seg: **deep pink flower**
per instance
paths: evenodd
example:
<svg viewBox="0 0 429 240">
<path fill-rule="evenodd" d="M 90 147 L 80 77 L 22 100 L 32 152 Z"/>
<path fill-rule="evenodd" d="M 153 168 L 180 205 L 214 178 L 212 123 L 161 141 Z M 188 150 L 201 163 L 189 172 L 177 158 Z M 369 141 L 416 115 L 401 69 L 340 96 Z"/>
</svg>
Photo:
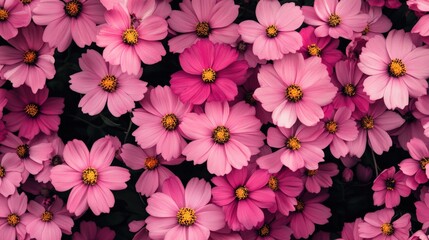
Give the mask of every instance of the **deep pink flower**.
<svg viewBox="0 0 429 240">
<path fill-rule="evenodd" d="M 395 172 L 395 168 L 394 166 L 381 172 L 379 176 L 375 179 L 372 188 L 374 192 L 373 198 L 374 202 L 374 205 L 379 206 L 385 204 L 387 208 L 392 208 L 398 206 L 400 202 L 400 197 L 406 197 L 410 195 L 411 189 L 406 185 L 406 181 L 407 177 L 402 171 Z"/>
<path fill-rule="evenodd" d="M 292 230 L 285 225 L 287 221 L 285 217 L 280 214 L 272 214 L 265 212 L 265 216 L 264 221 L 257 225 L 258 226 L 251 230 L 241 232 L 241 236 L 245 239 L 259 240 L 289 240 L 292 234 Z"/>
<path fill-rule="evenodd" d="M 39 239 L 43 239 L 60 240 L 63 233 L 69 235 L 72 233 L 71 230 L 74 224 L 69 212 L 63 206 L 63 202 L 60 198 L 56 198 L 54 202 L 50 207 L 46 209 L 40 204 L 33 200 L 29 202 L 28 206 L 28 210 L 29 214 L 21 220 L 26 226 L 26 230 L 31 238 Z"/>
<path fill-rule="evenodd" d="M 84 143 L 80 140 L 74 139 L 66 144 L 63 155 L 65 164 L 58 165 L 51 169 L 51 175 L 52 183 L 57 191 L 65 191 L 72 189 L 67 202 L 67 210 L 72 213 L 78 216 L 82 215 L 89 207 L 96 216 L 102 213 L 108 213 L 115 202 L 114 196 L 111 190 L 121 190 L 127 187 L 126 183 L 130 178 L 130 174 L 127 169 L 115 166 L 110 166 L 114 158 L 115 150 L 111 141 L 107 138 L 101 138 L 94 143 L 90 152 Z"/>
<path fill-rule="evenodd" d="M 8 101 L 6 107 L 10 112 L 3 117 L 4 120 L 9 131 L 13 132 L 18 131 L 18 136 L 28 138 L 26 139 L 31 139 L 41 132 L 48 135 L 58 131 L 60 120 L 59 115 L 63 113 L 64 103 L 64 98 L 52 97 L 48 98 L 49 91 L 48 88 L 41 89 L 35 94 L 32 93 L 30 88 L 26 86 L 22 86 L 19 88 L 8 91 L 7 95 Z"/>
<path fill-rule="evenodd" d="M 370 6 L 367 2 L 363 2 L 361 8 L 361 12 L 367 14 L 368 16 L 367 22 L 367 26 L 365 28 L 362 32 L 355 33 L 354 37 L 357 38 L 361 37 L 365 39 L 369 39 L 376 35 L 379 35 L 388 31 L 389 31 L 392 26 L 392 22 L 391 21 L 387 16 L 383 15 L 381 7 Z"/>
<path fill-rule="evenodd" d="M 164 18 L 148 14 L 134 22 L 128 11 L 123 5 L 117 4 L 110 10 L 105 13 L 106 24 L 102 25 L 96 39 L 97 46 L 104 47 L 103 56 L 106 61 L 113 65 L 120 65 L 123 72 L 135 75 L 139 73 L 141 66 L 141 62 L 148 64 L 153 64 L 159 62 L 166 52 L 160 41 L 167 36 L 167 23 Z M 153 4 L 147 4 L 143 5 L 144 9 L 140 9 L 142 12 L 153 13 L 156 6 L 154 1 L 149 1 Z"/>
<path fill-rule="evenodd" d="M 261 101 L 264 109 L 272 113 L 273 123 L 281 127 L 291 128 L 297 120 L 308 126 L 313 126 L 323 118 L 324 114 L 321 107 L 330 103 L 334 97 L 337 90 L 332 84 L 326 70 L 326 66 L 322 64 L 320 58 L 309 58 L 304 60 L 302 54 L 288 54 L 280 60 L 274 62 L 274 64 L 268 64 L 261 67 L 258 75 L 258 79 L 261 87 L 256 89 L 254 95 L 257 100 Z"/>
<path fill-rule="evenodd" d="M 344 0 L 340 1 L 336 0 L 314 0 L 314 7 L 307 6 L 303 6 L 302 10 L 305 17 L 305 23 L 316 27 L 315 34 L 318 37 L 325 37 L 329 35 L 334 38 L 342 37 L 348 39 L 352 39 L 355 32 L 362 32 L 365 28 L 368 16 L 365 14 L 360 13 L 361 5 L 362 1 L 348 0 Z"/>
<path fill-rule="evenodd" d="M 47 25 L 43 34 L 43 41 L 49 43 L 50 47 L 55 47 L 60 52 L 64 51 L 70 46 L 72 39 L 81 49 L 95 41 L 95 37 L 97 33 L 97 25 L 105 22 L 103 15 L 104 15 L 105 9 L 98 0 L 67 0 L 63 1 L 57 0 L 41 0 L 33 10 L 33 21 L 39 25 Z"/>
<path fill-rule="evenodd" d="M 272 60 L 277 60 L 282 58 L 284 54 L 295 53 L 302 45 L 302 37 L 295 30 L 301 26 L 304 20 L 304 17 L 299 6 L 295 6 L 295 3 L 286 3 L 282 5 L 277 1 L 259 1 L 256 7 L 256 17 L 258 22 L 251 20 L 246 20 L 240 23 L 238 29 L 243 41 L 253 44 L 253 53 L 261 59 Z"/>
<path fill-rule="evenodd" d="M 0 89 L 0 119 L 4 118 L 3 117 L 3 111 L 5 107 L 6 106 L 8 101 L 7 96 L 7 90 L 5 89 Z M 0 69 L 1 71 L 1 66 Z"/>
<path fill-rule="evenodd" d="M 243 240 L 241 236 L 240 237 L 239 232 L 234 232 L 229 229 L 227 225 L 225 227 L 219 230 L 212 232 L 211 233 L 209 239 L 210 240 Z"/>
<path fill-rule="evenodd" d="M 233 231 L 242 230 L 249 230 L 257 226 L 264 220 L 263 208 L 271 208 L 275 203 L 275 194 L 267 185 L 270 176 L 266 170 L 256 170 L 252 172 L 245 167 L 239 170 L 234 169 L 232 172 L 225 176 L 212 178 L 212 182 L 217 186 L 212 189 L 213 203 L 223 207 L 228 225 Z"/>
<path fill-rule="evenodd" d="M 5 153 L 0 160 L 0 194 L 6 197 L 11 195 L 16 192 L 16 188 L 20 186 L 20 183 L 22 179 L 22 173 L 24 170 L 23 164 L 15 160 L 12 153 Z"/>
<path fill-rule="evenodd" d="M 411 228 L 411 215 L 407 213 L 403 215 L 395 221 L 391 221 L 394 215 L 394 210 L 385 208 L 375 212 L 367 213 L 364 218 L 364 222 L 359 223 L 359 236 L 362 238 L 367 239 L 365 238 L 376 240 L 386 240 L 407 239 L 409 235 L 409 231 Z"/>
<path fill-rule="evenodd" d="M 225 44 L 214 44 L 207 40 L 201 40 L 180 54 L 179 60 L 183 70 L 172 74 L 170 83 L 172 91 L 178 96 L 182 102 L 196 104 L 201 104 L 205 101 L 232 101 L 237 94 L 237 86 L 245 82 L 246 78 L 246 73 L 248 66 L 245 60 L 237 61 L 238 57 L 238 52 L 231 47 Z"/>
<path fill-rule="evenodd" d="M 144 149 L 156 146 L 156 153 L 162 155 L 167 161 L 180 156 L 184 148 L 187 144 L 179 127 L 182 122 L 184 116 L 191 111 L 192 105 L 182 103 L 176 95 L 174 95 L 169 86 L 163 87 L 159 86 L 150 90 L 147 97 L 142 101 L 140 102 L 142 107 L 134 110 L 133 113 L 132 122 L 139 127 L 131 134 L 136 138 L 137 143 Z"/>
<path fill-rule="evenodd" d="M 132 110 L 135 106 L 135 102 L 143 99 L 145 91 L 147 91 L 146 82 L 138 80 L 142 73 L 141 68 L 137 75 L 132 75 L 122 72 L 119 66 L 112 65 L 106 62 L 100 54 L 93 50 L 88 50 L 79 60 L 79 66 L 83 71 L 74 74 L 70 76 L 70 88 L 78 93 L 85 94 L 79 103 L 79 107 L 81 107 L 83 112 L 93 115 L 99 114 L 104 108 L 106 104 L 113 116 L 118 117 Z"/>
<path fill-rule="evenodd" d="M 54 166 L 59 165 L 63 163 L 63 158 L 64 144 L 62 140 L 56 135 L 54 135 L 52 136 L 47 137 L 47 141 L 52 144 L 51 145 L 53 150 L 50 155 L 48 160 L 47 161 L 43 161 L 43 168 L 35 177 L 35 179 L 39 182 L 46 183 L 50 181 L 51 181 L 50 174 L 51 174 L 51 170 Z"/>
<path fill-rule="evenodd" d="M 387 6 L 385 7 L 395 9 L 400 7 L 401 5 L 400 1 L 398 0 L 367 0 L 367 1 L 370 6 L 380 7 Z"/>
<path fill-rule="evenodd" d="M 359 237 L 358 226 L 359 224 L 363 222 L 364 221 L 360 218 L 358 218 L 353 222 L 347 223 L 344 223 L 344 225 L 343 229 L 341 233 L 341 238 L 337 240 L 363 240 L 363 238 Z"/>
<path fill-rule="evenodd" d="M 391 30 L 385 40 L 383 36 L 375 36 L 368 41 L 362 52 L 358 66 L 360 70 L 369 76 L 364 81 L 364 91 L 369 95 L 371 100 L 375 100 L 383 98 L 384 102 L 388 109 L 403 108 L 409 103 L 409 96 L 414 97 L 425 95 L 428 84 L 425 78 L 429 78 L 429 68 L 424 67 L 429 60 L 429 49 L 422 47 L 416 47 L 411 39 L 411 35 L 401 30 Z"/>
<path fill-rule="evenodd" d="M 163 239 L 167 240 L 184 239 L 192 239 L 207 240 L 210 235 L 210 231 L 215 231 L 223 228 L 225 224 L 224 220 L 225 216 L 221 208 L 213 204 L 209 204 L 211 197 L 211 189 L 210 184 L 203 180 L 196 178 L 191 178 L 185 189 L 178 178 L 174 176 L 166 180 L 162 187 L 162 192 L 158 192 L 152 195 L 148 200 L 148 204 L 146 210 L 150 216 L 145 220 L 147 224 L 146 228 L 149 232 L 149 236 L 153 239 Z"/>
<path fill-rule="evenodd" d="M 416 210 L 417 220 L 423 224 L 422 228 L 426 230 L 429 226 L 429 193 L 427 193 L 423 195 L 423 198 L 418 201 L 414 203 L 416 208 Z"/>
<path fill-rule="evenodd" d="M 346 50 L 346 55 L 349 59 L 358 60 L 360 55 L 362 51 L 362 48 L 365 47 L 367 40 L 362 38 L 355 38 L 347 45 Z"/>
<path fill-rule="evenodd" d="M 404 159 L 399 165 L 399 166 L 403 173 L 409 176 L 413 176 L 416 182 L 420 184 L 426 183 L 429 178 L 429 166 L 427 169 L 426 166 L 429 162 L 429 151 L 426 144 L 421 140 L 417 138 L 412 138 L 407 144 L 408 149 L 411 156 L 411 158 Z"/>
<path fill-rule="evenodd" d="M 106 240 L 113 240 L 115 237 L 115 231 L 114 231 L 107 227 L 101 228 L 97 226 L 95 222 L 89 221 L 91 222 L 82 221 L 80 224 L 80 232 L 75 232 L 73 235 L 73 240 L 97 240 L 101 239 Z"/>
<path fill-rule="evenodd" d="M 0 50 L 2 53 L 0 56 L 0 63 L 5 65 L 3 69 L 1 70 L 5 78 L 11 81 L 14 88 L 16 88 L 24 84 L 24 83 L 31 88 L 33 93 L 45 87 L 46 79 L 52 79 L 56 73 L 54 65 L 55 60 L 53 56 L 54 52 L 54 48 L 49 47 L 47 43 L 42 41 L 43 28 L 32 23 L 28 27 L 20 29 L 20 33 L 14 38 L 9 40 L 9 43 L 13 46 L 0 46 Z"/>
<path fill-rule="evenodd" d="M 240 169 L 244 166 L 247 166 L 251 156 L 259 152 L 265 138 L 262 132 L 260 131 L 261 123 L 255 116 L 255 109 L 243 102 L 240 102 L 231 107 L 225 102 L 208 102 L 205 106 L 205 114 L 199 114 L 191 113 L 185 116 L 180 127 L 187 138 L 193 140 L 184 149 L 182 154 L 186 156 L 189 161 L 194 161 L 194 164 L 201 164 L 207 161 L 208 172 L 218 175 L 224 175 L 229 173 L 233 168 Z"/>
<path fill-rule="evenodd" d="M 185 49 L 191 46 L 196 42 L 202 39 L 208 39 L 214 43 L 220 43 L 233 44 L 238 39 L 239 35 L 237 31 L 237 25 L 232 22 L 237 18 L 238 14 L 239 5 L 234 4 L 234 0 L 225 0 L 221 1 L 211 0 L 185 0 L 179 4 L 181 11 L 177 10 L 173 10 L 168 21 L 169 27 L 176 32 L 181 34 L 171 39 L 168 43 L 171 52 L 180 53 Z"/>
<path fill-rule="evenodd" d="M 18 34 L 18 28 L 24 27 L 28 25 L 31 21 L 31 13 L 30 9 L 24 7 L 19 1 L 13 0 L 0 0 L 0 37 L 4 38 L 4 39 L 8 40 L 14 37 Z"/>
<path fill-rule="evenodd" d="M 305 188 L 308 192 L 313 193 L 319 193 L 322 189 L 323 188 L 327 188 L 331 187 L 333 183 L 332 178 L 332 177 L 337 175 L 339 172 L 337 165 L 334 163 L 325 163 L 319 165 L 318 169 L 314 170 L 304 169 L 302 171 L 302 180 L 305 184 Z"/>
<path fill-rule="evenodd" d="M 136 233 L 133 238 L 132 240 L 152 240 L 149 238 L 149 234 L 145 226 L 146 224 L 144 220 L 135 220 L 133 221 L 132 221 L 128 224 L 130 233 L 131 232 L 135 232 Z"/>
<path fill-rule="evenodd" d="M 27 203 L 28 199 L 25 193 L 18 194 L 18 192 L 16 192 L 8 198 L 0 196 L 0 230 L 2 234 L 3 238 L 12 240 L 19 239 L 24 239 L 27 233 L 25 225 L 19 219 L 26 218 L 28 214 L 25 213 L 27 209 Z"/>
</svg>

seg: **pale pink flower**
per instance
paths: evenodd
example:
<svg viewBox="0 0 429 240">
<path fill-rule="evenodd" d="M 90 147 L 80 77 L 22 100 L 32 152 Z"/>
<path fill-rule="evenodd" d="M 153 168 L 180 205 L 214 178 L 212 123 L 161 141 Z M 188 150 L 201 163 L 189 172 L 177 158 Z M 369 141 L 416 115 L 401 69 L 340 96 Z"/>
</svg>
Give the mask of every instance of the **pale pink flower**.
<svg viewBox="0 0 429 240">
<path fill-rule="evenodd" d="M 429 178 L 429 166 L 427 169 L 426 166 L 429 162 L 429 151 L 427 145 L 421 140 L 417 138 L 412 138 L 407 144 L 408 149 L 411 157 L 403 160 L 398 164 L 403 173 L 409 176 L 413 176 L 416 182 L 420 184 L 426 183 Z"/>
<path fill-rule="evenodd" d="M 62 140 L 56 135 L 48 137 L 47 136 L 47 141 L 50 142 L 53 150 L 50 155 L 49 159 L 47 161 L 43 161 L 43 168 L 35 177 L 35 179 L 39 182 L 46 183 L 50 181 L 51 181 L 50 175 L 51 173 L 51 169 L 55 166 L 59 165 L 63 163 L 63 158 L 64 144 Z"/>
<path fill-rule="evenodd" d="M 20 183 L 22 179 L 22 173 L 24 170 L 23 164 L 18 161 L 15 161 L 14 156 L 13 158 L 13 153 L 5 153 L 0 160 L 0 194 L 6 197 L 11 195 L 16 192 L 16 188 L 20 186 Z"/>
<path fill-rule="evenodd" d="M 428 28 L 429 22 L 429 14 L 425 14 L 427 15 L 422 16 L 418 21 L 413 27 L 411 31 L 411 33 L 416 33 L 423 37 L 428 37 L 429 35 L 429 26 Z"/>
<path fill-rule="evenodd" d="M 4 39 L 8 40 L 14 37 L 18 34 L 18 28 L 24 27 L 29 25 L 31 21 L 31 13 L 30 9 L 24 7 L 19 1 L 13 0 L 0 0 L 0 37 L 4 38 Z"/>
<path fill-rule="evenodd" d="M 4 197 L 0 195 L 0 204 L 1 208 L 0 215 L 0 230 L 4 239 L 9 239 L 13 240 L 17 239 L 19 240 L 24 239 L 27 233 L 25 225 L 19 220 L 26 218 L 28 214 L 26 214 L 27 207 L 27 203 L 28 199 L 25 193 L 20 193 L 16 192 L 8 198 L 4 198 Z"/>
<path fill-rule="evenodd" d="M 384 204 L 388 208 L 392 208 L 398 206 L 400 202 L 400 197 L 407 197 L 411 194 L 411 190 L 406 184 L 407 177 L 401 170 L 395 173 L 395 167 L 393 166 L 389 168 L 384 170 L 380 174 L 374 181 L 372 188 L 374 192 L 373 197 L 374 205 L 379 206 Z"/>
<path fill-rule="evenodd" d="M 90 222 L 84 221 L 83 220 L 80 224 L 80 232 L 75 232 L 73 235 L 73 240 L 97 240 L 101 239 L 106 240 L 113 240 L 115 237 L 115 231 L 114 231 L 107 227 L 101 228 L 97 226 L 95 222 L 89 221 Z"/>
<path fill-rule="evenodd" d="M 379 240 L 386 240 L 407 239 L 409 235 L 409 231 L 411 228 L 411 214 L 407 213 L 403 215 L 393 222 L 392 219 L 395 213 L 393 209 L 384 208 L 375 212 L 367 213 L 364 217 L 364 222 L 358 224 L 359 232 L 359 237 L 366 239 Z"/>
<path fill-rule="evenodd" d="M 367 2 L 363 2 L 361 8 L 361 12 L 366 14 L 368 15 L 367 24 L 365 28 L 362 32 L 359 32 L 355 33 L 354 38 L 358 38 L 361 37 L 365 39 L 369 39 L 376 35 L 379 35 L 386 32 L 390 30 L 392 26 L 392 22 L 391 21 L 387 16 L 383 15 L 381 7 L 370 6 Z"/>
<path fill-rule="evenodd" d="M 427 231 L 419 230 L 415 232 L 414 233 L 408 240 L 428 240 L 429 238 L 427 237 L 429 237 L 425 232 Z"/>
<path fill-rule="evenodd" d="M 319 193 L 322 189 L 323 188 L 328 188 L 332 186 L 333 184 L 332 177 L 337 175 L 339 172 L 337 165 L 334 163 L 325 163 L 319 165 L 318 169 L 314 170 L 304 169 L 302 171 L 302 180 L 305 184 L 305 188 L 308 192 L 313 193 Z"/>
</svg>

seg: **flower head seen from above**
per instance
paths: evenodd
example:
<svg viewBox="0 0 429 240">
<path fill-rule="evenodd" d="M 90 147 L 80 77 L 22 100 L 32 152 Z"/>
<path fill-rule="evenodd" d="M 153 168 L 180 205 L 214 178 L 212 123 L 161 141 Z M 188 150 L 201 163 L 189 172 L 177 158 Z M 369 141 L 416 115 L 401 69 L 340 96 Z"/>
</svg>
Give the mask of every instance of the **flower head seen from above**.
<svg viewBox="0 0 429 240">
<path fill-rule="evenodd" d="M 417 183 L 421 184 L 427 182 L 429 178 L 429 165 L 427 168 L 426 166 L 429 162 L 429 151 L 427 145 L 421 140 L 416 138 L 412 138 L 407 144 L 408 148 L 411 158 L 404 159 L 399 165 L 400 168 L 403 173 L 408 176 L 413 176 Z"/>
<path fill-rule="evenodd" d="M 20 193 L 16 192 L 8 198 L 6 198 L 0 195 L 0 205 L 2 209 L 0 215 L 0 230 L 3 236 L 7 236 L 7 239 L 24 239 L 27 233 L 26 228 L 21 219 L 28 217 L 27 208 L 27 203 L 28 199 L 25 193 L 18 194 Z"/>
<path fill-rule="evenodd" d="M 407 239 L 409 235 L 409 231 L 411 227 L 411 221 L 410 223 L 411 216 L 408 212 L 394 221 L 392 219 L 395 213 L 393 209 L 384 208 L 375 212 L 367 213 L 364 218 L 364 222 L 358 224 L 359 232 L 359 237 L 366 239 L 382 240 Z"/>
<path fill-rule="evenodd" d="M 338 166 L 334 163 L 325 163 L 319 165 L 318 169 L 314 170 L 303 169 L 303 180 L 305 184 L 305 188 L 308 192 L 313 193 L 319 193 L 322 189 L 323 188 L 328 188 L 332 186 L 333 184 L 332 177 L 333 177 L 339 173 Z"/>
<path fill-rule="evenodd" d="M 390 168 L 386 169 L 382 172 L 380 174 L 374 181 L 372 188 L 374 192 L 373 198 L 374 200 L 374 205 L 379 206 L 385 204 L 387 208 L 392 208 L 398 206 L 400 202 L 400 197 L 406 197 L 411 194 L 411 190 L 406 184 L 407 176 L 401 171 L 395 172 L 395 167 Z"/>
<path fill-rule="evenodd" d="M 31 20 L 31 11 L 18 1 L 14 0 L 0 0 L 0 37 L 4 38 L 4 39 L 8 40 L 14 37 L 18 34 L 18 28 L 26 27 L 30 24 Z"/>
</svg>

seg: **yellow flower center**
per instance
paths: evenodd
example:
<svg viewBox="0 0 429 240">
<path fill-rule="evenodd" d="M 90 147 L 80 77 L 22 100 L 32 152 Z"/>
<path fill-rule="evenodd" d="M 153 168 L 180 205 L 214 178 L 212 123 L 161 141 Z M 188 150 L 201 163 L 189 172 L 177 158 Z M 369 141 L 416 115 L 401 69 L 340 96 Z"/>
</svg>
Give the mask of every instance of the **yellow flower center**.
<svg viewBox="0 0 429 240">
<path fill-rule="evenodd" d="M 348 96 L 350 97 L 355 95 L 356 93 L 356 87 L 354 85 L 350 84 L 345 84 L 347 85 L 343 86 L 342 91 L 343 94 Z"/>
<path fill-rule="evenodd" d="M 53 213 L 52 213 L 48 211 L 44 211 L 41 216 L 41 220 L 44 222 L 50 222 L 53 218 Z"/>
<path fill-rule="evenodd" d="M 297 200 L 297 205 L 295 205 L 295 211 L 297 212 L 301 212 L 303 211 L 305 206 L 304 202 L 298 199 Z"/>
<path fill-rule="evenodd" d="M 294 150 L 294 151 L 299 149 L 301 148 L 301 144 L 298 138 L 294 136 L 295 137 L 291 137 L 286 140 L 286 148 L 291 149 L 289 150 Z"/>
<path fill-rule="evenodd" d="M 197 217 L 194 210 L 190 208 L 180 208 L 178 212 L 177 213 L 177 222 L 182 226 L 189 226 L 193 225 L 196 221 Z"/>
<path fill-rule="evenodd" d="M 93 186 L 94 185 L 97 183 L 98 175 L 98 174 L 97 170 L 90 167 L 86 169 L 82 172 L 82 179 L 84 183 L 84 184 Z"/>
<path fill-rule="evenodd" d="M 367 35 L 370 30 L 369 27 L 369 26 L 368 24 L 362 32 L 362 36 L 363 34 L 364 36 Z"/>
<path fill-rule="evenodd" d="M 362 128 L 367 129 L 365 130 L 372 129 L 374 128 L 374 120 L 372 116 L 367 115 L 365 116 L 361 119 L 361 124 Z"/>
<path fill-rule="evenodd" d="M 426 170 L 426 166 L 429 162 L 429 158 L 426 157 L 420 160 L 420 166 L 422 170 Z"/>
<path fill-rule="evenodd" d="M 0 166 L 0 178 L 6 177 L 4 176 L 6 175 L 5 168 L 4 167 Z"/>
<path fill-rule="evenodd" d="M 300 101 L 303 97 L 303 92 L 301 88 L 297 85 L 292 85 L 288 86 L 285 92 L 285 95 L 288 100 L 292 102 L 296 102 Z"/>
<path fill-rule="evenodd" d="M 397 59 L 393 59 L 388 66 L 388 70 L 390 75 L 394 77 L 400 77 L 405 75 L 406 73 L 406 68 L 402 61 L 403 60 Z"/>
<path fill-rule="evenodd" d="M 337 15 L 333 13 L 329 16 L 328 21 L 328 23 L 330 27 L 334 27 L 338 26 L 341 22 L 341 18 Z"/>
<path fill-rule="evenodd" d="M 274 191 L 277 191 L 279 189 L 278 184 L 278 178 L 274 176 L 270 176 L 268 183 L 268 187 Z"/>
<path fill-rule="evenodd" d="M 311 177 L 316 175 L 318 171 L 317 169 L 315 170 L 308 170 L 307 168 L 306 172 L 307 176 Z"/>
<path fill-rule="evenodd" d="M 394 229 L 392 224 L 390 223 L 383 223 L 380 228 L 381 228 L 381 231 L 383 235 L 389 236 L 393 234 L 394 233 Z"/>
<path fill-rule="evenodd" d="M 211 30 L 209 24 L 206 22 L 201 22 L 197 24 L 196 29 L 196 35 L 201 38 L 207 38 L 209 35 Z"/>
<path fill-rule="evenodd" d="M 32 65 L 36 63 L 37 59 L 38 55 L 37 57 L 37 52 L 33 50 L 29 50 L 24 53 L 23 58 L 24 63 L 29 64 L 27 65 Z"/>
<path fill-rule="evenodd" d="M 270 228 L 268 224 L 264 224 L 258 231 L 258 235 L 262 237 L 268 236 L 270 232 Z"/>
<path fill-rule="evenodd" d="M 24 145 L 20 145 L 16 148 L 16 152 L 18 156 L 22 159 L 28 158 L 29 156 L 29 146 L 26 144 L 22 144 Z"/>
<path fill-rule="evenodd" d="M 390 191 L 394 190 L 395 186 L 395 182 L 397 181 L 393 180 L 395 179 L 389 178 L 385 180 L 386 188 L 386 189 Z"/>
<path fill-rule="evenodd" d="M 314 56 L 320 57 L 321 55 L 321 50 L 316 44 L 312 44 L 307 46 L 308 52 L 309 55 Z"/>
<path fill-rule="evenodd" d="M 116 77 L 112 75 L 107 75 L 100 81 L 99 85 L 104 91 L 112 93 L 113 92 L 117 89 L 118 82 Z"/>
<path fill-rule="evenodd" d="M 169 131 L 175 130 L 177 128 L 179 121 L 177 117 L 173 114 L 166 114 L 162 119 L 161 121 L 164 128 Z"/>
<path fill-rule="evenodd" d="M 134 45 L 138 43 L 139 34 L 138 33 L 134 28 L 135 27 L 132 27 L 125 30 L 122 35 L 123 42 L 129 45 Z"/>
<path fill-rule="evenodd" d="M 24 111 L 29 117 L 34 118 L 39 114 L 39 106 L 37 104 L 31 103 L 27 105 L 26 105 L 24 109 Z"/>
<path fill-rule="evenodd" d="M 23 3 L 22 4 L 26 5 L 31 3 L 33 1 L 31 0 L 19 0 Z"/>
<path fill-rule="evenodd" d="M 66 14 L 71 17 L 76 17 L 81 13 L 83 4 L 77 0 L 72 0 L 72 1 L 65 3 L 65 5 L 64 9 Z"/>
<path fill-rule="evenodd" d="M 278 31 L 276 27 L 277 26 L 271 25 L 267 27 L 266 30 L 266 34 L 268 38 L 274 38 L 278 35 Z"/>
<path fill-rule="evenodd" d="M 8 11 L 5 9 L 0 7 L 0 22 L 5 21 L 8 19 L 9 15 Z"/>
<path fill-rule="evenodd" d="M 329 121 L 325 124 L 325 128 L 328 132 L 332 134 L 337 132 L 338 127 L 337 123 L 332 120 L 330 121 Z"/>
<path fill-rule="evenodd" d="M 203 82 L 208 83 L 213 83 L 215 81 L 216 77 L 216 73 L 213 69 L 209 68 L 208 69 L 204 69 L 202 73 L 201 77 L 203 81 Z"/>
<path fill-rule="evenodd" d="M 158 159 L 156 157 L 150 156 L 152 157 L 147 157 L 145 160 L 145 166 L 147 170 L 152 170 L 158 167 L 159 163 Z"/>
<path fill-rule="evenodd" d="M 230 134 L 229 129 L 223 126 L 219 126 L 214 129 L 212 134 L 212 138 L 214 141 L 215 142 L 219 144 L 223 144 L 229 141 L 230 138 Z"/>
<path fill-rule="evenodd" d="M 20 217 L 18 215 L 14 214 L 9 214 L 7 217 L 7 221 L 8 225 L 12 226 L 13 227 L 14 227 L 19 224 L 20 220 Z"/>
<path fill-rule="evenodd" d="M 248 189 L 246 187 L 242 186 L 238 187 L 235 191 L 235 195 L 238 200 L 243 200 L 248 198 Z"/>
</svg>

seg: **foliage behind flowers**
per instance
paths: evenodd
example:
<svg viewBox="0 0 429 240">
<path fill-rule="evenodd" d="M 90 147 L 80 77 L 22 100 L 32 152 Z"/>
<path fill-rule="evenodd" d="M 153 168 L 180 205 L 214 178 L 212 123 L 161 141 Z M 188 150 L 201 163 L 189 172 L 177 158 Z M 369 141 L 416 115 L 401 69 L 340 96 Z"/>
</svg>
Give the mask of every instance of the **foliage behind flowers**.
<svg viewBox="0 0 429 240">
<path fill-rule="evenodd" d="M 236 0 L 29 0 L 0 0 L 0 231 L 4 240 L 34 239 L 38 240 L 149 239 L 185 240 L 226 239 L 428 239 L 429 212 L 429 101 L 428 90 L 429 66 L 429 2 L 425 0 Z"/>
</svg>

